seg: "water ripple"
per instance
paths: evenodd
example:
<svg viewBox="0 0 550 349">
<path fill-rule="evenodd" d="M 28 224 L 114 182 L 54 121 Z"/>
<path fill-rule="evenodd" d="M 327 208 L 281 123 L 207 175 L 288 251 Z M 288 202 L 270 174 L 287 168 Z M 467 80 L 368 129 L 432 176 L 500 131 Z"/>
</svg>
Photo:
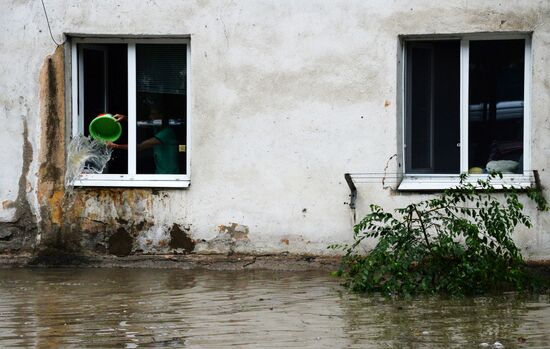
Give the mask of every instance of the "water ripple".
<svg viewBox="0 0 550 349">
<path fill-rule="evenodd" d="M 376 296 L 361 296 L 349 294 L 338 285 L 338 280 L 322 273 L 287 273 L 263 271 L 231 272 L 129 269 L 14 269 L 0 270 L 0 348 L 129 348 L 151 347 L 166 348 L 219 348 L 223 347 L 260 348 L 477 348 L 482 343 L 500 342 L 507 348 L 550 348 L 550 301 L 547 295 L 525 297 L 511 294 L 497 297 L 483 297 L 455 300 L 427 297 L 408 300 L 391 300 Z"/>
</svg>

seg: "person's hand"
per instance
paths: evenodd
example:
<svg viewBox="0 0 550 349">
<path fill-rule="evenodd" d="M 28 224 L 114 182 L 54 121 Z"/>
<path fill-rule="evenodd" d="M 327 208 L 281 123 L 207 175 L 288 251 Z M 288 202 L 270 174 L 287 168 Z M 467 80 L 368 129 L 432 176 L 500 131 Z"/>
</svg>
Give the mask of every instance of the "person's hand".
<svg viewBox="0 0 550 349">
<path fill-rule="evenodd" d="M 105 143 L 108 148 L 112 149 L 116 149 L 118 145 L 115 143 L 111 142 L 107 142 Z"/>
<path fill-rule="evenodd" d="M 127 118 L 127 116 L 122 114 L 116 114 L 113 116 L 117 122 L 125 121 Z"/>
</svg>

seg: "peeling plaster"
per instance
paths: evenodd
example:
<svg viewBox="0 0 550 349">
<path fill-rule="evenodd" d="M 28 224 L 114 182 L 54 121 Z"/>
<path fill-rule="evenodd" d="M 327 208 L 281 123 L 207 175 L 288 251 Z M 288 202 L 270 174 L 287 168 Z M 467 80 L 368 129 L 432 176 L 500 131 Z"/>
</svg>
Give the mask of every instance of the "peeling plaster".
<svg viewBox="0 0 550 349">
<path fill-rule="evenodd" d="M 227 225 L 218 225 L 218 235 L 209 241 L 204 240 L 198 243 L 195 248 L 198 253 L 214 253 L 231 254 L 239 252 L 246 249 L 250 241 L 248 237 L 249 231 L 248 226 L 243 225 L 236 223 L 230 223 Z"/>
<path fill-rule="evenodd" d="M 18 193 L 16 201 L 5 200 L 1 203 L 4 209 L 14 209 L 13 221 L 9 223 L 0 223 L 0 252 L 27 252 L 34 249 L 36 241 L 36 222 L 29 203 L 27 199 L 28 180 L 29 170 L 33 155 L 32 145 L 29 141 L 27 120 L 25 115 L 23 121 L 23 130 L 22 134 L 23 140 L 23 164 L 18 184 Z"/>
</svg>

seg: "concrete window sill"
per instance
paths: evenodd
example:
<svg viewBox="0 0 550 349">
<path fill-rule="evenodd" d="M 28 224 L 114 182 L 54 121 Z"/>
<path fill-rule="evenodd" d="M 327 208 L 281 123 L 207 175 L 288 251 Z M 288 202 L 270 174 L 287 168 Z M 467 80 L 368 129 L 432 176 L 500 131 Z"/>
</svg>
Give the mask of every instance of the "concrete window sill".
<svg viewBox="0 0 550 349">
<path fill-rule="evenodd" d="M 74 187 L 125 187 L 129 188 L 133 187 L 154 188 L 154 187 L 163 188 L 188 188 L 190 185 L 190 179 L 165 180 L 159 179 L 155 180 L 133 179 L 116 180 L 108 179 L 82 179 L 82 180 L 75 181 Z"/>
<path fill-rule="evenodd" d="M 399 191 L 439 191 L 452 188 L 458 186 L 460 182 L 459 176 L 449 175 L 405 175 L 398 188 Z M 504 187 L 512 187 L 518 189 L 527 189 L 533 187 L 535 184 L 535 179 L 532 173 L 530 174 L 504 174 L 502 179 L 498 178 L 494 178 L 491 182 L 494 188 L 498 190 Z M 480 179 L 486 179 L 488 175 L 470 175 L 467 180 L 471 183 L 475 184 Z"/>
</svg>

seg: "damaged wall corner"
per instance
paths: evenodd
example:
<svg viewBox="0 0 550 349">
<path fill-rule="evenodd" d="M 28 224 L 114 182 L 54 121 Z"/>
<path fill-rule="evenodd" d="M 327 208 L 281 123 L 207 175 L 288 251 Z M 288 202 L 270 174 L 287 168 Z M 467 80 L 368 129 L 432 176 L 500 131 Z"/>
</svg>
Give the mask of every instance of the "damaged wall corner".
<svg viewBox="0 0 550 349">
<path fill-rule="evenodd" d="M 40 149 L 38 158 L 39 164 L 37 193 L 40 215 L 40 221 L 38 226 L 41 236 L 41 243 L 38 250 L 50 249 L 73 252 L 79 249 L 78 238 L 70 232 L 63 220 L 63 210 L 65 197 L 64 178 L 66 156 L 65 151 L 66 118 L 65 99 L 65 77 L 64 46 L 60 44 L 52 55 L 47 56 L 41 68 L 39 78 L 40 91 L 39 95 L 40 107 Z"/>
</svg>

